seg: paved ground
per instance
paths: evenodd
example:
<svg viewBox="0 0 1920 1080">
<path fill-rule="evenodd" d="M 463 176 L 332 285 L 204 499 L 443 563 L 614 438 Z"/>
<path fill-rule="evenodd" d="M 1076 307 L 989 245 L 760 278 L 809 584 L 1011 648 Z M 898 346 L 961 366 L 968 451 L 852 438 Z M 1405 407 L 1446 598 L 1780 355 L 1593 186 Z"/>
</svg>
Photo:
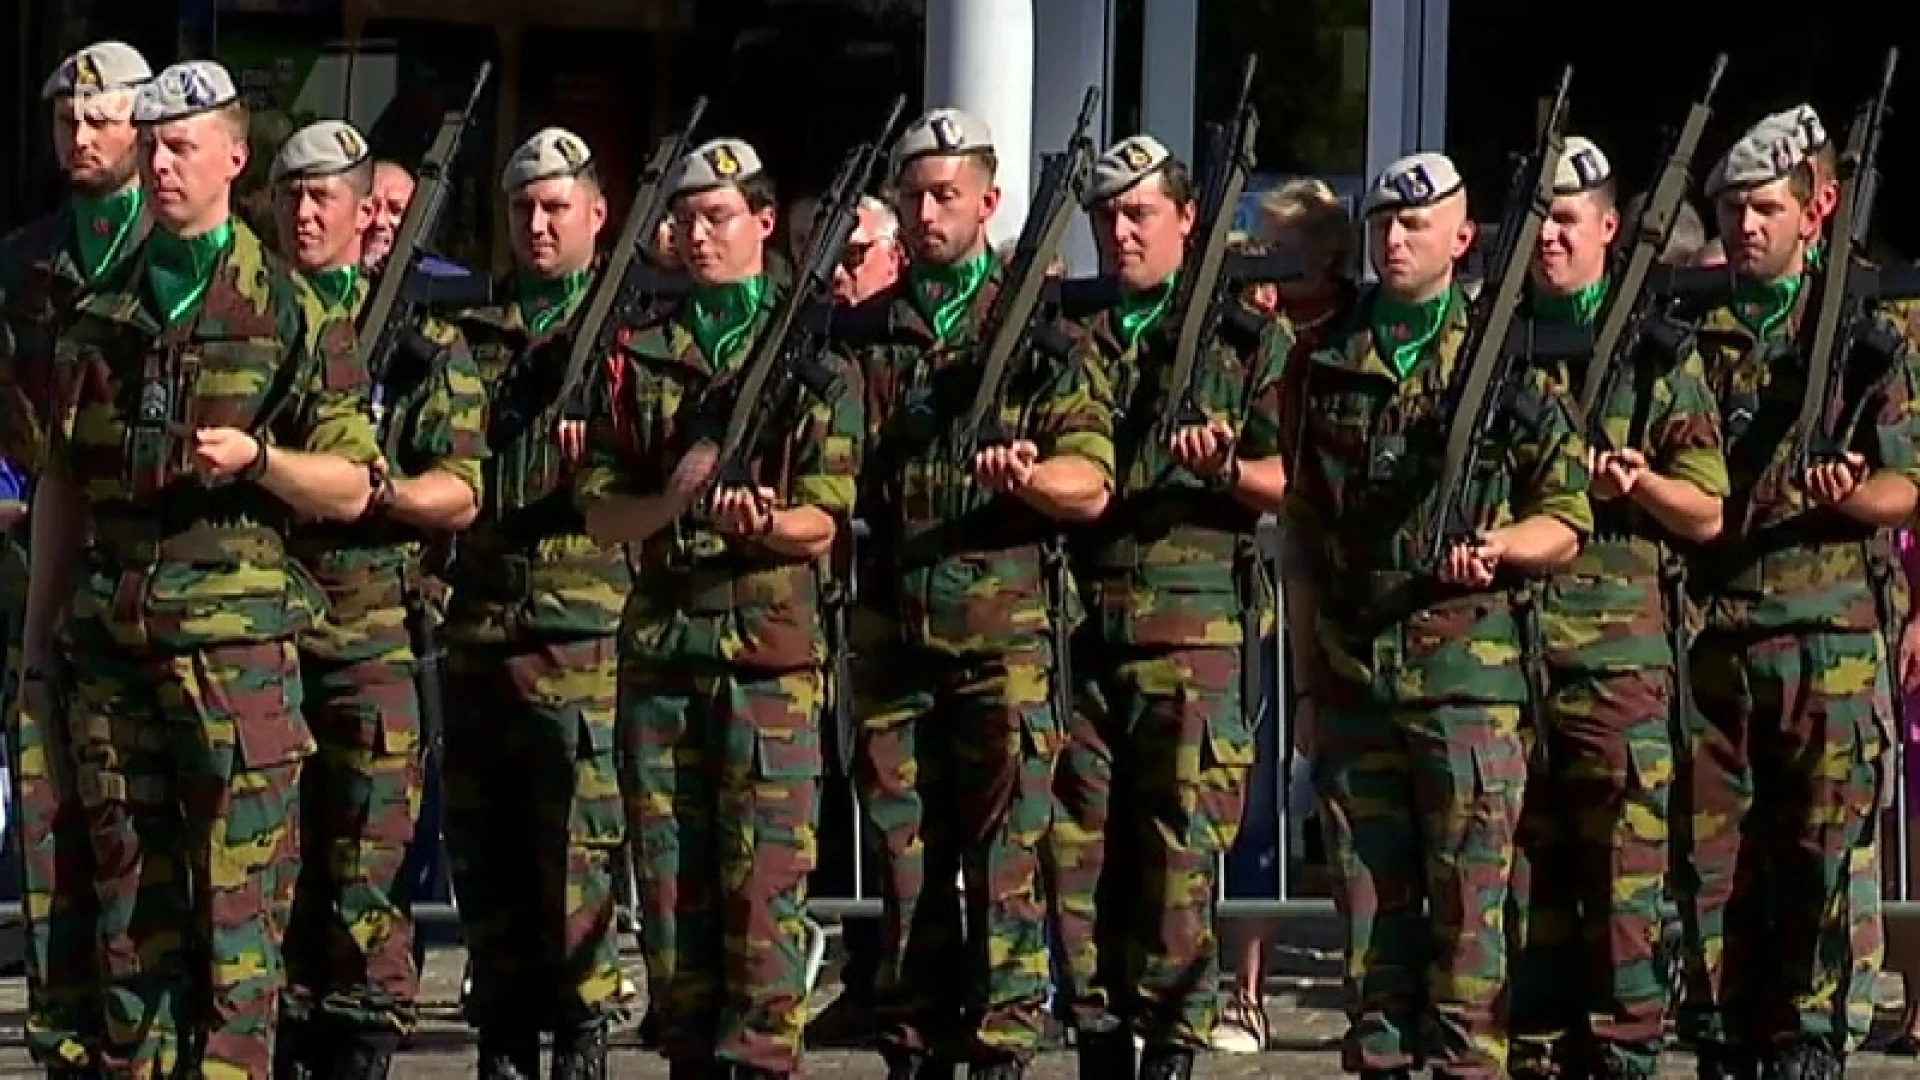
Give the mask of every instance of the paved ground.
<svg viewBox="0 0 1920 1080">
<path fill-rule="evenodd" d="M 1337 1000 L 1337 955 L 1332 948 L 1332 929 L 1324 923 L 1302 923 L 1278 957 L 1277 972 L 1267 996 L 1274 1041 L 1267 1054 L 1243 1056 L 1214 1055 L 1196 1073 L 1210 1080 L 1336 1077 L 1339 1072 L 1334 1046 L 1342 1026 Z M 395 1080 L 452 1080 L 474 1076 L 474 1042 L 457 1015 L 462 952 L 446 947 L 432 954 L 425 986 L 426 1022 L 414 1048 L 395 1064 Z M 0 980 L 0 1078 L 37 1076 L 20 1046 L 20 1019 L 25 990 L 18 976 Z M 881 1080 L 885 1072 L 872 1052 L 817 1050 L 808 1056 L 809 1075 L 853 1080 Z M 619 1039 L 610 1075 L 637 1080 L 664 1080 L 667 1070 L 655 1055 L 639 1050 L 630 1031 Z M 1867 1053 L 1852 1061 L 1848 1077 L 1920 1077 L 1920 1062 Z M 1076 1073 L 1070 1052 L 1044 1055 L 1029 1075 L 1035 1080 L 1074 1080 Z M 1691 1061 L 1676 1052 L 1662 1077 L 1692 1077 Z M 637 957 L 629 957 L 636 982 L 644 984 Z M 1888 988 L 1888 1002 L 1897 1004 L 1897 981 Z M 830 985 L 819 994 L 823 1003 L 838 991 Z M 1885 1022 L 1898 1016 L 1892 1013 L 1881 1016 Z"/>
</svg>

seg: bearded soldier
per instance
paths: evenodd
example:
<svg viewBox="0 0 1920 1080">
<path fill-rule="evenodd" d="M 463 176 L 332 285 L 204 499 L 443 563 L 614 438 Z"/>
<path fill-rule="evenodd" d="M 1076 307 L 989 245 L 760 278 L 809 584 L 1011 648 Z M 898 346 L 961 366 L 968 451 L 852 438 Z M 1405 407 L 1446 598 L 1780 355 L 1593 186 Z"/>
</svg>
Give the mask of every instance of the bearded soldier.
<svg viewBox="0 0 1920 1080">
<path fill-rule="evenodd" d="M 403 865 L 419 809 L 421 728 L 407 605 L 420 602 L 420 539 L 464 528 L 477 512 L 485 392 L 463 341 L 451 328 L 430 323 L 419 330 L 439 351 L 426 372 L 389 372 L 373 393 L 375 422 L 386 449 L 369 512 L 354 524 L 302 526 L 292 547 L 328 596 L 327 619 L 301 641 L 306 713 L 318 748 L 301 777 L 302 859 L 285 946 L 289 982 L 275 1064 L 279 1076 L 371 1080 L 385 1077 L 393 1048 L 415 1025 L 418 980 Z M 300 129 L 282 146 L 270 170 L 281 246 L 333 314 L 356 320 L 370 290 L 359 250 L 370 207 L 372 163 L 364 136 L 345 122 L 325 121 Z"/>
<path fill-rule="evenodd" d="M 141 243 L 149 226 L 139 185 L 132 108 L 136 90 L 152 77 L 147 63 L 137 51 L 117 41 L 90 45 L 66 59 L 44 84 L 41 97 L 51 106 L 55 151 L 71 195 L 59 208 L 0 242 L 0 455 L 31 473 L 38 473 L 45 456 L 45 431 L 59 422 L 50 410 L 57 325 L 80 292 Z M 47 728 L 64 722 L 40 683 L 14 703 L 7 734 L 21 867 L 28 1005 L 24 1026 L 30 1051 L 55 1076 L 84 1072 L 101 1020 L 94 946 L 97 923 L 89 844 L 70 770 L 59 766 L 68 756 L 65 734 Z M 8 626 L 9 673 L 19 675 L 19 641 Z M 42 623 L 47 604 L 64 605 L 66 597 L 42 596 Z"/>
<path fill-rule="evenodd" d="M 1042 1035 L 1047 967 L 1037 855 L 1051 816 L 1050 780 L 1062 724 L 1049 693 L 1055 658 L 1049 633 L 1063 618 L 1064 565 L 1048 549 L 1062 522 L 1090 520 L 1104 509 L 1112 483 L 1111 405 L 1081 364 L 1023 358 L 996 418 L 1012 440 L 961 462 L 955 432 L 983 367 L 977 359 L 1001 273 L 984 230 L 998 200 L 995 148 L 986 125 L 959 110 L 940 108 L 915 121 L 894 148 L 894 198 L 912 265 L 900 284 L 871 301 L 887 326 L 860 346 L 870 434 L 865 517 L 873 525 L 876 567 L 862 603 L 876 620 L 862 675 L 863 716 L 856 772 L 866 816 L 884 845 L 885 951 L 877 997 L 878 1039 L 894 1080 L 951 1075 L 954 1061 L 968 1061 L 970 1077 L 1019 1078 Z M 963 949 L 956 873 L 963 877 L 968 915 Z"/>
<path fill-rule="evenodd" d="M 1506 968 L 1501 923 L 1526 764 L 1520 717 L 1529 692 L 1519 660 L 1522 642 L 1508 588 L 1515 575 L 1547 574 L 1569 562 L 1592 527 L 1583 441 L 1564 397 L 1537 371 L 1518 381 L 1500 411 L 1475 478 L 1475 538 L 1434 554 L 1424 551 L 1443 456 L 1446 388 L 1459 379 L 1468 308 L 1453 269 L 1474 236 L 1462 179 L 1446 156 L 1426 152 L 1395 162 L 1382 173 L 1365 199 L 1369 252 L 1381 281 L 1305 363 L 1300 449 L 1287 495 L 1288 526 L 1313 539 L 1327 569 L 1317 628 L 1329 669 L 1309 684 L 1327 697 L 1315 703 L 1314 770 L 1351 960 L 1344 1067 L 1368 1077 L 1405 1077 L 1424 1060 L 1438 1078 L 1503 1076 L 1507 1045 L 1496 1008 Z"/>
<path fill-rule="evenodd" d="M 1549 683 L 1547 753 L 1537 756 L 1519 829 L 1521 859 L 1515 873 L 1511 1009 L 1515 1076 L 1653 1077 L 1665 1038 L 1668 985 L 1654 954 L 1664 920 L 1668 806 L 1673 770 L 1670 706 L 1675 692 L 1669 618 L 1662 592 L 1669 542 L 1705 543 L 1718 533 L 1728 481 L 1720 446 L 1719 417 L 1697 355 L 1688 347 L 1675 356 L 1650 347 L 1612 360 L 1621 365 L 1593 422 L 1606 433 L 1590 472 L 1596 534 L 1570 568 L 1546 585 L 1544 625 Z M 1532 269 L 1531 312 L 1538 322 L 1591 327 L 1608 299 L 1607 256 L 1619 224 L 1613 175 L 1606 155 L 1588 139 L 1568 137 Z M 1567 389 L 1580 387 L 1594 358 L 1542 363 L 1555 382 Z"/>
<path fill-rule="evenodd" d="M 614 937 L 613 856 L 625 836 L 615 758 L 615 632 L 632 578 L 623 554 L 592 541 L 571 493 L 585 434 L 559 416 L 572 319 L 594 276 L 594 243 L 608 213 L 589 149 L 573 132 L 545 128 L 515 150 L 501 176 L 518 273 L 498 290 L 505 304 L 461 314 L 454 322 L 469 342 L 488 391 L 488 447 L 480 518 L 460 543 L 448 575 L 449 713 L 445 741 L 446 833 L 473 979 L 467 1017 L 479 1030 L 482 1077 L 504 1079 L 538 1074 L 541 1031 L 553 1033 L 556 1078 L 604 1076 L 608 1028 L 618 1011 L 620 968 Z"/>
<path fill-rule="evenodd" d="M 1100 519 L 1074 536 L 1074 568 L 1089 614 L 1076 645 L 1074 676 L 1098 688 L 1069 721 L 1068 744 L 1056 782 L 1063 812 L 1050 841 L 1083 1078 L 1133 1077 L 1135 1036 L 1146 1045 L 1138 1075 L 1145 1080 L 1187 1078 L 1217 1019 L 1218 947 L 1214 932 L 1215 867 L 1239 827 L 1253 746 L 1241 690 L 1242 610 L 1261 604 L 1255 529 L 1260 512 L 1278 510 L 1284 481 L 1278 446 L 1279 383 L 1293 339 L 1284 324 L 1268 321 L 1256 333 L 1210 340 L 1196 369 L 1205 423 L 1179 429 L 1165 446 L 1152 441 L 1160 415 L 1177 404 L 1178 390 L 1169 386 L 1178 313 L 1167 311 L 1195 214 L 1193 179 L 1186 165 L 1149 135 L 1120 141 L 1098 161 L 1086 197 L 1103 259 L 1121 286 L 1117 303 L 1090 319 L 1082 338 L 1083 362 L 1099 371 L 1119 404 L 1115 436 L 1118 470 L 1114 500 Z"/>
<path fill-rule="evenodd" d="M 1732 491 L 1726 531 L 1693 559 L 1690 583 L 1706 619 L 1690 661 L 1696 708 L 1677 785 L 1689 841 L 1675 860 L 1690 967 L 1679 1026 L 1697 1045 L 1703 1077 L 1837 1078 L 1872 1018 L 1858 981 L 1871 985 L 1880 962 L 1876 922 L 1857 917 L 1878 879 L 1871 840 L 1891 708 L 1878 673 L 1887 647 L 1877 622 L 1868 566 L 1875 531 L 1906 525 L 1914 511 L 1920 472 L 1911 335 L 1903 321 L 1884 314 L 1890 338 L 1903 346 L 1871 386 L 1849 378 L 1849 412 L 1861 419 L 1840 459 L 1795 472 L 1793 427 L 1809 374 L 1800 339 L 1809 331 L 1810 257 L 1827 211 L 1831 148 L 1817 114 L 1804 106 L 1766 118 L 1742 136 L 1717 165 L 1707 184 L 1737 284 L 1732 301 L 1706 313 L 1697 329 L 1710 383 L 1724 413 Z M 1864 363 L 1866 351 L 1849 349 L 1834 364 Z"/>
<path fill-rule="evenodd" d="M 781 290 L 768 280 L 764 249 L 774 223 L 775 192 L 753 146 L 722 138 L 695 149 L 678 165 L 670 190 L 676 241 L 694 290 L 622 335 L 620 385 L 579 486 L 590 530 L 604 541 L 642 543 L 638 579 L 623 622 L 620 709 L 632 756 L 629 826 L 636 834 L 651 1005 L 674 1077 L 783 1077 L 798 1074 L 806 996 L 804 895 L 816 853 L 824 651 L 817 564 L 852 514 L 864 432 L 858 375 L 842 364 L 833 397 L 778 416 L 753 462 L 753 488 L 720 487 L 701 520 L 684 516 L 715 465 L 710 430 L 721 422 Z"/>
<path fill-rule="evenodd" d="M 107 1017 L 99 1068 L 108 1077 L 192 1074 L 228 1080 L 266 1076 L 281 973 L 279 928 L 270 904 L 290 851 L 298 766 L 314 747 L 304 720 L 295 638 L 311 626 L 322 601 L 288 562 L 287 537 L 294 518 L 353 520 L 368 507 L 376 448 L 364 411 L 365 376 L 352 365 L 352 325 L 336 317 L 231 214 L 230 185 L 247 163 L 247 114 L 224 68 L 192 62 L 164 70 L 135 100 L 142 174 L 156 228 L 144 243 L 95 284 L 59 345 L 66 430 L 56 430 L 40 508 L 48 543 L 38 548 L 32 574 L 57 594 L 71 593 L 73 763 L 94 846 Z M 49 610 L 26 626 L 26 682 L 45 680 L 52 662 Z"/>
</svg>

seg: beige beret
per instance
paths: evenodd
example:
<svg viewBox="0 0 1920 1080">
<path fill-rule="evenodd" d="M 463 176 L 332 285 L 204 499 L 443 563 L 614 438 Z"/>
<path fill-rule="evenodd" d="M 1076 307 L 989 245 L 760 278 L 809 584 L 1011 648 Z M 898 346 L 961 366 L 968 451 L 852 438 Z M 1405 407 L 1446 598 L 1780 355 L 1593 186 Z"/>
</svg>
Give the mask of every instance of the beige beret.
<svg viewBox="0 0 1920 1080">
<path fill-rule="evenodd" d="M 556 177 L 577 175 L 593 161 L 592 151 L 583 139 L 566 129 L 550 127 L 538 131 L 515 150 L 504 166 L 500 182 L 502 191 L 510 193 L 535 182 Z"/>
<path fill-rule="evenodd" d="M 893 152 L 893 165 L 896 169 L 917 158 L 927 156 L 956 156 L 992 152 L 994 148 L 992 132 L 984 122 L 958 109 L 942 107 L 930 110 L 909 126 L 896 143 Z"/>
<path fill-rule="evenodd" d="M 1172 160 L 1171 151 L 1155 138 L 1145 135 L 1136 135 L 1122 140 L 1109 149 L 1096 161 L 1083 200 L 1089 207 L 1122 194 Z"/>
<path fill-rule="evenodd" d="M 1421 152 L 1402 158 L 1388 165 L 1380 174 L 1363 200 L 1362 215 L 1368 215 L 1381 210 L 1428 207 L 1435 204 L 1462 190 L 1464 184 L 1456 166 L 1446 155 L 1435 152 Z"/>
<path fill-rule="evenodd" d="M 1818 115 L 1812 107 L 1804 104 L 1763 118 L 1739 138 L 1716 165 L 1704 187 L 1709 198 L 1729 189 L 1757 187 L 1781 179 L 1827 144 L 1828 135 Z"/>
<path fill-rule="evenodd" d="M 762 159 L 753 146 L 743 140 L 731 138 L 719 138 L 707 142 L 691 150 L 678 164 L 669 187 L 669 197 L 673 198 L 723 186 L 743 183 L 764 171 Z"/>
<path fill-rule="evenodd" d="M 136 124 L 155 125 L 184 119 L 227 106 L 238 99 L 237 89 L 226 68 L 211 61 L 192 61 L 168 66 L 151 81 L 141 87 L 135 101 L 133 119 Z"/>
<path fill-rule="evenodd" d="M 269 181 L 276 184 L 286 178 L 323 177 L 343 173 L 363 163 L 369 157 L 369 148 L 364 137 L 351 124 L 330 120 L 313 123 L 297 131 L 281 146 L 270 167 Z"/>
<path fill-rule="evenodd" d="M 1612 177 L 1611 166 L 1607 157 L 1592 140 L 1579 136 L 1565 138 L 1563 150 L 1555 172 L 1553 188 L 1554 195 L 1574 195 L 1598 189 Z"/>
<path fill-rule="evenodd" d="M 117 41 L 107 41 L 88 45 L 66 58 L 45 82 L 41 92 L 42 100 L 49 100 L 74 93 L 101 92 L 137 87 L 153 79 L 152 71 L 143 56 L 131 46 Z"/>
</svg>

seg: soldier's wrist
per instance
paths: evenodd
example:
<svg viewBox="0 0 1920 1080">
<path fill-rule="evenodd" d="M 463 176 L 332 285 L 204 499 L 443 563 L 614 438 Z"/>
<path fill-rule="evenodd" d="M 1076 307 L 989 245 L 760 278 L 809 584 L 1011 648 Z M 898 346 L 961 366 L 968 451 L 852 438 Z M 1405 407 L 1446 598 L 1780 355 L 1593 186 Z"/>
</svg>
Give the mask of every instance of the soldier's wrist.
<svg viewBox="0 0 1920 1080">
<path fill-rule="evenodd" d="M 268 470 L 269 462 L 269 447 L 263 440 L 255 438 L 256 452 L 252 460 L 236 474 L 236 479 L 243 482 L 256 483 L 262 479 Z"/>
</svg>

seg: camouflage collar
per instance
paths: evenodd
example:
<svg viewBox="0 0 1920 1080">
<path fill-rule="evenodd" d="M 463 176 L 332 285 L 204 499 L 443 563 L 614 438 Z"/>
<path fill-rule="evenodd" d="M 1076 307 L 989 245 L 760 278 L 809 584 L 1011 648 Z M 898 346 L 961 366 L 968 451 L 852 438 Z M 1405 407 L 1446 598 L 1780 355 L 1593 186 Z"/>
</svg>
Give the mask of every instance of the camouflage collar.
<svg viewBox="0 0 1920 1080">
<path fill-rule="evenodd" d="M 148 337 L 163 337 L 168 341 L 275 338 L 280 332 L 269 295 L 274 269 L 284 269 L 244 220 L 236 216 L 231 221 L 232 239 L 194 314 L 173 327 L 164 327 L 146 294 L 144 279 L 151 246 L 151 234 L 143 236 L 139 247 L 112 266 L 77 308 L 77 313 L 127 326 Z"/>
<path fill-rule="evenodd" d="M 715 373 L 682 316 L 686 301 L 683 297 L 679 302 L 654 310 L 636 326 L 621 330 L 617 346 L 623 354 L 648 367 L 675 368 L 695 373 L 709 379 Z M 750 343 L 767 320 L 764 313 L 759 316 L 747 339 Z"/>
<path fill-rule="evenodd" d="M 1698 332 L 1704 338 L 1720 338 L 1738 342 L 1742 351 L 1749 351 L 1762 341 L 1734 310 L 1734 303 L 1730 302 L 1710 308 L 1698 323 Z M 1767 341 L 1791 341 L 1797 338 L 1802 324 L 1807 316 L 1812 289 L 1802 288 L 1793 304 Z"/>
<path fill-rule="evenodd" d="M 1004 282 L 1004 267 L 996 265 L 976 292 L 971 303 L 954 327 L 952 334 L 944 343 L 920 311 L 911 287 L 904 276 L 885 294 L 891 334 L 902 343 L 929 349 L 944 344 L 947 348 L 957 349 L 977 343 L 977 334 Z"/>
</svg>

